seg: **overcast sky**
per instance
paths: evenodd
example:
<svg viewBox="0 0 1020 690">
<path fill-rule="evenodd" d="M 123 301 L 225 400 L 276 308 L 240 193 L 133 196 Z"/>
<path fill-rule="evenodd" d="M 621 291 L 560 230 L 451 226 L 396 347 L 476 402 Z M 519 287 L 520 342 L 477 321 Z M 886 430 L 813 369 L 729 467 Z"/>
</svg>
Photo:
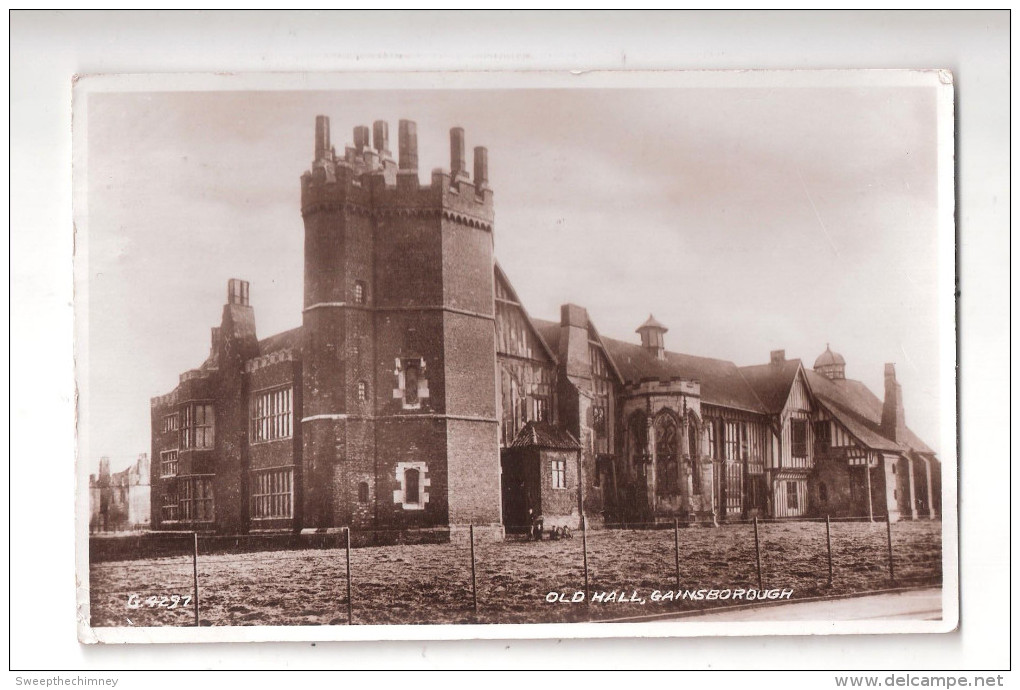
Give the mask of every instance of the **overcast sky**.
<svg viewBox="0 0 1020 690">
<path fill-rule="evenodd" d="M 847 358 L 847 377 L 862 380 L 881 398 L 883 362 L 895 362 L 903 386 L 907 423 L 938 451 L 939 403 L 937 309 L 936 93 L 932 88 L 570 89 L 531 90 L 94 93 L 88 95 L 89 398 L 91 466 L 108 454 L 116 470 L 150 449 L 149 398 L 173 390 L 180 372 L 198 366 L 208 354 L 210 326 L 218 325 L 228 277 L 249 279 L 260 338 L 301 324 L 303 245 L 299 177 L 312 161 L 315 115 L 330 115 L 333 143 L 340 152 L 355 126 L 388 119 L 394 152 L 399 118 L 418 122 L 420 177 L 427 185 L 432 167 L 449 167 L 449 127 L 464 126 L 468 147 L 487 145 L 496 211 L 495 254 L 532 316 L 557 320 L 562 302 L 583 304 L 603 335 L 638 342 L 634 329 L 652 313 L 668 327 L 667 349 L 748 364 L 768 362 L 769 350 L 782 348 L 809 367 L 828 344 Z"/>
</svg>

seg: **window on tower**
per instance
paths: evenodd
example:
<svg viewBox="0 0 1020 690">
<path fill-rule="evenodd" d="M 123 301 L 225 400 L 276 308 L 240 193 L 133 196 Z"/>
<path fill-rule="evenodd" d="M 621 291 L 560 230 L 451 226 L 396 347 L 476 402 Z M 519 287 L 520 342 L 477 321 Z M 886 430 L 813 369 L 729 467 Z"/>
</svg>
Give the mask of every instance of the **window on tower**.
<svg viewBox="0 0 1020 690">
<path fill-rule="evenodd" d="M 409 362 L 405 369 L 405 382 L 404 401 L 406 405 L 415 405 L 419 403 L 418 389 L 419 377 L 419 368 L 416 362 Z"/>
</svg>

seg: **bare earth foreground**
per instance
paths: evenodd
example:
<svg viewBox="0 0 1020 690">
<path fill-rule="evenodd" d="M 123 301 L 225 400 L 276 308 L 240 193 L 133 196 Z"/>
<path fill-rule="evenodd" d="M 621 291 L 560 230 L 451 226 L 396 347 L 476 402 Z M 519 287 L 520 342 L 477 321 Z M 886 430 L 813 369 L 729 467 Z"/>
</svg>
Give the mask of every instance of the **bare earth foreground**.
<svg viewBox="0 0 1020 690">
<path fill-rule="evenodd" d="M 618 593 L 613 602 L 549 603 L 549 593 L 563 593 L 563 599 L 582 597 L 585 585 L 581 534 L 561 541 L 475 543 L 478 614 L 474 614 L 469 543 L 372 547 L 352 550 L 352 607 L 354 624 L 396 624 L 569 622 L 700 609 L 745 602 L 730 600 L 652 601 L 654 591 L 676 591 L 674 532 L 670 530 L 593 530 L 588 533 L 589 592 Z M 764 589 L 793 589 L 791 600 L 822 595 L 864 592 L 911 584 L 940 584 L 942 580 L 942 522 L 920 521 L 892 525 L 894 580 L 890 579 L 885 523 L 832 523 L 833 581 L 829 588 L 825 522 L 786 522 L 759 525 Z M 206 625 L 343 625 L 347 623 L 346 566 L 343 548 L 242 554 L 199 555 L 198 570 L 201 624 Z M 194 601 L 171 609 L 165 597 L 192 595 L 192 559 L 176 557 L 92 564 L 90 572 L 92 626 L 194 626 Z M 758 589 L 753 527 L 748 524 L 679 530 L 680 588 L 685 589 Z"/>
</svg>

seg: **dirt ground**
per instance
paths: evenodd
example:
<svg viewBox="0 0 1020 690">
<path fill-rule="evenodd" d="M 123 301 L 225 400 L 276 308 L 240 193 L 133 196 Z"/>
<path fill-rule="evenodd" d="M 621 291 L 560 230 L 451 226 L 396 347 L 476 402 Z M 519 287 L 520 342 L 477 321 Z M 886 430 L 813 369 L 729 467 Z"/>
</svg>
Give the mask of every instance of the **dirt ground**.
<svg viewBox="0 0 1020 690">
<path fill-rule="evenodd" d="M 614 602 L 548 602 L 547 598 L 575 599 L 585 592 L 582 535 L 560 541 L 475 543 L 478 614 L 473 613 L 470 547 L 465 543 L 358 548 L 352 551 L 352 607 L 354 624 L 520 623 L 577 621 L 697 609 L 733 604 L 734 600 L 653 601 L 653 592 L 676 591 L 674 532 L 670 530 L 591 530 L 587 537 L 589 593 L 617 593 Z M 872 591 L 905 584 L 941 584 L 941 521 L 896 523 L 892 526 L 895 581 L 890 580 L 885 523 L 832 523 L 833 581 L 829 587 L 825 522 L 789 522 L 759 524 L 764 589 L 793 589 L 791 600 L 820 595 Z M 198 567 L 200 615 L 202 625 L 347 625 L 346 564 L 343 548 L 260 553 L 200 555 Z M 125 626 L 194 625 L 194 601 L 169 608 L 173 601 L 158 598 L 193 595 L 192 559 L 186 557 L 98 563 L 90 567 L 92 626 Z M 680 589 L 758 589 L 753 527 L 748 524 L 679 530 Z"/>
</svg>

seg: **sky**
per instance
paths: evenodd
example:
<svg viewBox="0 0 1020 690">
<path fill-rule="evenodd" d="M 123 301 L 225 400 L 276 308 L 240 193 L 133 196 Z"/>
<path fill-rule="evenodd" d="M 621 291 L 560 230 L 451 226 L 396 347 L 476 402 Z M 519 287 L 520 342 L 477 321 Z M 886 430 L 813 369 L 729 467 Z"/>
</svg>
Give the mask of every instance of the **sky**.
<svg viewBox="0 0 1020 690">
<path fill-rule="evenodd" d="M 904 395 L 907 424 L 939 451 L 939 404 L 953 393 L 939 390 L 938 302 L 954 286 L 937 284 L 936 94 L 933 88 L 883 86 L 842 88 L 696 88 L 88 93 L 87 98 L 87 231 L 89 464 L 105 454 L 116 471 L 150 449 L 149 398 L 172 391 L 182 371 L 198 366 L 209 353 L 210 327 L 218 325 L 229 277 L 249 279 L 260 339 L 301 324 L 303 232 L 299 177 L 312 163 L 315 115 L 331 117 L 332 143 L 340 152 L 356 126 L 387 119 L 394 152 L 399 118 L 418 122 L 419 176 L 426 185 L 434 167 L 449 168 L 449 128 L 464 126 L 468 148 L 487 146 L 496 217 L 494 236 L 496 256 L 532 317 L 558 320 L 561 303 L 582 304 L 603 336 L 639 342 L 634 329 L 651 314 L 667 326 L 666 349 L 749 364 L 765 363 L 776 348 L 810 366 L 828 344 L 847 359 L 847 377 L 861 380 L 882 398 L 884 362 L 895 362 Z"/>
</svg>

